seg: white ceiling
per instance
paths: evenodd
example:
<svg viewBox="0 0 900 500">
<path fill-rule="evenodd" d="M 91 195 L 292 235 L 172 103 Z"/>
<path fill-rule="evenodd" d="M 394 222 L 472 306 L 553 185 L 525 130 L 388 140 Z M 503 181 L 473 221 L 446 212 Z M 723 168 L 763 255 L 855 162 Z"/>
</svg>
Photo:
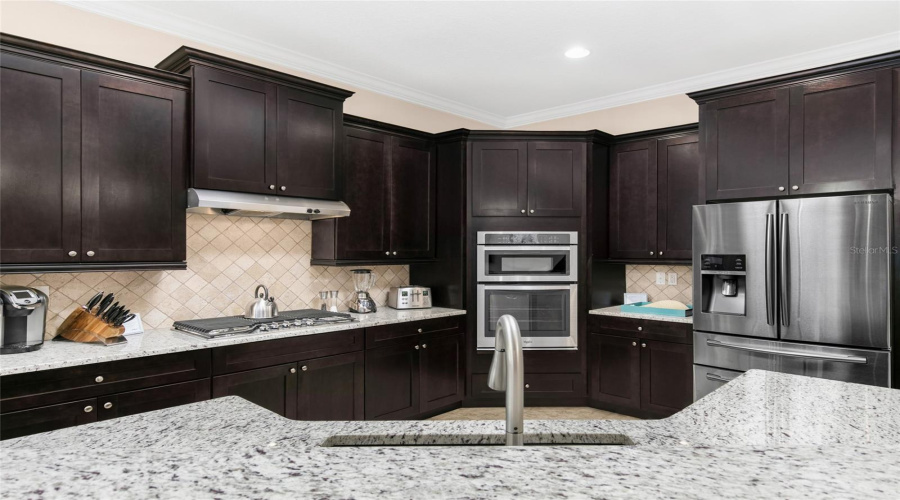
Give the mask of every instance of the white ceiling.
<svg viewBox="0 0 900 500">
<path fill-rule="evenodd" d="M 68 1 L 70 5 L 170 33 L 356 86 L 505 128 L 513 127 L 665 96 L 673 95 L 900 49 L 900 2 L 362 2 L 174 1 L 100 2 Z M 593 52 L 586 59 L 572 60 L 562 56 L 572 45 L 582 45 Z"/>
</svg>

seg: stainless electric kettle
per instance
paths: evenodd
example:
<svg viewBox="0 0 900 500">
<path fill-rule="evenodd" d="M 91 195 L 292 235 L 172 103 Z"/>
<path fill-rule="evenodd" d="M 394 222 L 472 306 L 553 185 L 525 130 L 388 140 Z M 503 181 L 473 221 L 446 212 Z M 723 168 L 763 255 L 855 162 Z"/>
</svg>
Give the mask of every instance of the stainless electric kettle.
<svg viewBox="0 0 900 500">
<path fill-rule="evenodd" d="M 249 319 L 266 319 L 273 318 L 278 316 L 278 309 L 274 297 L 269 297 L 268 289 L 263 285 L 258 285 L 254 293 L 255 300 L 248 305 L 245 310 L 244 318 Z M 264 291 L 264 295 L 260 295 L 260 288 Z"/>
</svg>

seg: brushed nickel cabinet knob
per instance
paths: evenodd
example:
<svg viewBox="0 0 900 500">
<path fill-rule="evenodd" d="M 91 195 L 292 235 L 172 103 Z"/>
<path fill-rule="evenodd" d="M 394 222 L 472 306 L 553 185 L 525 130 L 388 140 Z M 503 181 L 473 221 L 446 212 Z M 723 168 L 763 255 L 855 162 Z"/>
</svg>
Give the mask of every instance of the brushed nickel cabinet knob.
<svg viewBox="0 0 900 500">
<path fill-rule="evenodd" d="M 532 209 L 531 208 L 530 213 L 534 214 L 532 213 L 535 213 L 535 211 L 536 210 Z"/>
<path fill-rule="evenodd" d="M 275 190 L 276 186 L 274 185 L 269 185 L 269 189 L 271 190 Z"/>
<path fill-rule="evenodd" d="M 530 388 L 530 384 L 525 384 L 525 389 L 529 389 Z"/>
<path fill-rule="evenodd" d="M 103 406 L 104 409 L 111 409 L 113 406 L 114 405 L 110 402 L 105 402 Z"/>
<path fill-rule="evenodd" d="M 651 251 L 649 252 L 652 257 L 654 254 L 654 253 L 655 252 Z"/>
<path fill-rule="evenodd" d="M 290 371 L 291 374 L 293 374 L 297 372 L 296 368 L 291 368 Z"/>
<path fill-rule="evenodd" d="M 417 351 L 418 349 L 419 351 L 420 347 L 419 345 L 415 345 L 414 347 Z"/>
<path fill-rule="evenodd" d="M 422 349 L 426 349 L 427 348 L 427 344 L 423 343 L 422 345 Z"/>
<path fill-rule="evenodd" d="M 302 372 L 303 371 L 307 371 L 308 369 L 308 367 L 304 365 L 304 366 L 301 367 Z"/>
<path fill-rule="evenodd" d="M 286 186 L 281 186 L 280 189 L 281 191 L 285 191 L 286 190 Z"/>
<path fill-rule="evenodd" d="M 89 405 L 84 408 L 84 412 L 87 413 L 89 413 L 93 411 L 93 407 Z"/>
<path fill-rule="evenodd" d="M 73 257 L 77 256 L 77 252 L 75 251 L 69 251 L 68 254 L 68 256 Z"/>
<path fill-rule="evenodd" d="M 388 256 L 391 254 L 389 253 L 391 252 L 387 251 L 386 250 L 385 255 L 389 255 Z"/>
<path fill-rule="evenodd" d="M 637 346 L 637 342 L 634 342 L 633 340 L 632 345 L 633 346 Z"/>
<path fill-rule="evenodd" d="M 525 214 L 527 212 L 525 211 L 527 210 L 523 209 L 522 208 L 521 213 Z"/>
<path fill-rule="evenodd" d="M 641 343 L 641 347 L 644 348 L 646 347 L 646 343 Z"/>
<path fill-rule="evenodd" d="M 637 329 L 638 331 L 642 331 L 642 326 L 638 326 Z"/>
<path fill-rule="evenodd" d="M 779 192 L 781 192 L 785 191 L 785 187 L 781 186 L 779 186 L 778 189 Z"/>
<path fill-rule="evenodd" d="M 795 191 L 799 189 L 799 186 L 795 185 L 793 185 L 792 188 L 792 190 L 796 190 Z"/>
<path fill-rule="evenodd" d="M 661 252 L 660 250 L 658 253 L 659 256 L 662 256 L 663 254 L 662 250 Z"/>
<path fill-rule="evenodd" d="M 397 254 L 396 250 L 395 252 L 394 250 L 393 255 L 396 256 Z"/>
<path fill-rule="evenodd" d="M 95 382 L 98 383 L 100 383 L 104 381 L 104 377 L 102 376 L 98 376 L 95 378 Z"/>
<path fill-rule="evenodd" d="M 417 331 L 418 333 L 422 333 L 423 332 L 422 328 L 418 328 Z"/>
<path fill-rule="evenodd" d="M 90 250 L 86 252 L 86 255 L 89 257 L 93 257 L 95 254 L 95 252 Z"/>
</svg>

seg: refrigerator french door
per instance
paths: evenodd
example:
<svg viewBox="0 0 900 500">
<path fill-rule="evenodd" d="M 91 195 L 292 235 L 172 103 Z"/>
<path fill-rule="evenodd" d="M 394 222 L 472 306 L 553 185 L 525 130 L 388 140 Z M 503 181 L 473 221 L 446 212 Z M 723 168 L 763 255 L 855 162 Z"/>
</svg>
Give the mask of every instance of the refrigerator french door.
<svg viewBox="0 0 900 500">
<path fill-rule="evenodd" d="M 693 231 L 695 363 L 695 399 L 706 394 L 699 387 L 711 387 L 703 368 L 743 371 L 758 368 L 890 387 L 891 270 L 892 246 L 892 198 L 886 194 L 863 195 L 719 204 L 694 207 Z"/>
</svg>

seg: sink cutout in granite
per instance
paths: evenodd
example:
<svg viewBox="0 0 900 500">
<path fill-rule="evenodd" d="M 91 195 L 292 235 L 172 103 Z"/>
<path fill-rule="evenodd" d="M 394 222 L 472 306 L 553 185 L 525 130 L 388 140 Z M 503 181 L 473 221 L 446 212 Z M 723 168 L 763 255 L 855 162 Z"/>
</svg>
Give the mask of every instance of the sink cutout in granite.
<svg viewBox="0 0 900 500">
<path fill-rule="evenodd" d="M 396 435 L 333 435 L 319 445 L 325 447 L 362 447 L 383 446 L 387 447 L 408 446 L 505 446 L 505 438 L 504 434 L 476 434 L 472 435 L 458 434 L 429 434 L 407 435 L 400 434 Z M 524 434 L 525 446 L 573 446 L 596 445 L 632 445 L 636 444 L 625 434 L 601 434 Z"/>
</svg>

